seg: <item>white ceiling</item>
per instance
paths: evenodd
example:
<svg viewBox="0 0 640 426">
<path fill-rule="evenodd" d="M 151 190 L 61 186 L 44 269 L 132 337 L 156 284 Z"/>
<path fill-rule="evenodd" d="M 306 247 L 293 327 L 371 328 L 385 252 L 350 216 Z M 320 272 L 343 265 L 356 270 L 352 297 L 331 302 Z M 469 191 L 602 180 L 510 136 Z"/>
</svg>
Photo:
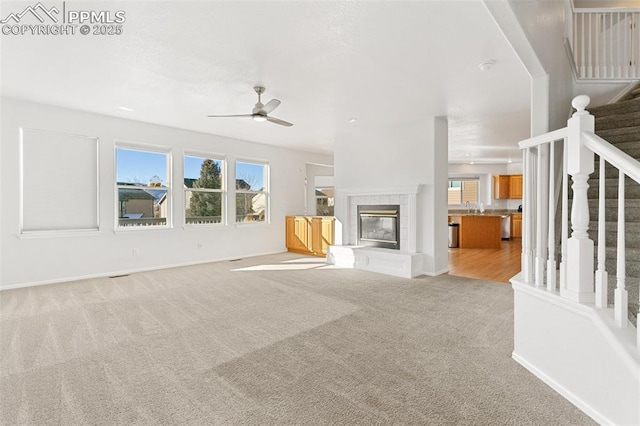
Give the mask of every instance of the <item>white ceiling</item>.
<svg viewBox="0 0 640 426">
<path fill-rule="evenodd" d="M 375 126 L 396 126 L 419 121 L 430 116 L 447 116 L 450 125 L 449 162 L 505 162 L 521 158 L 515 143 L 529 136 L 530 98 L 530 78 L 480 1 L 448 1 L 376 2 L 277 1 L 67 2 L 76 9 L 126 11 L 123 35 L 101 36 L 1 36 L 1 87 L 3 95 L 45 103 L 275 145 L 331 154 L 337 136 L 345 126 L 368 128 Z M 205 115 L 249 113 L 257 98 L 251 87 L 259 83 L 267 87 L 263 102 L 275 97 L 283 102 L 271 115 L 295 123 L 291 128 L 237 118 L 215 119 Z M 24 9 L 25 3 L 2 2 L 1 16 Z M 481 72 L 477 65 L 492 59 L 496 64 L 490 71 Z M 119 110 L 120 106 L 134 109 L 130 112 Z M 358 122 L 347 123 L 354 116 Z"/>
</svg>

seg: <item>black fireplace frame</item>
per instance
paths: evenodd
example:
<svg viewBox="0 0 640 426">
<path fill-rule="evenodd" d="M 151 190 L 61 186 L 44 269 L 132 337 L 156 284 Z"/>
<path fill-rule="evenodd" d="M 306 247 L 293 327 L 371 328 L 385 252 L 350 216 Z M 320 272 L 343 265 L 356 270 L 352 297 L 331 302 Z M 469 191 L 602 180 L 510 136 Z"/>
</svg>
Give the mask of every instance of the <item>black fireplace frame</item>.
<svg viewBox="0 0 640 426">
<path fill-rule="evenodd" d="M 357 205 L 357 245 L 362 246 L 367 246 L 391 249 L 400 250 L 400 205 Z M 363 214 L 368 215 L 378 215 L 382 217 L 391 218 L 395 219 L 395 233 L 396 240 L 394 241 L 381 240 L 362 238 L 362 230 L 361 228 L 362 222 L 361 218 Z"/>
</svg>

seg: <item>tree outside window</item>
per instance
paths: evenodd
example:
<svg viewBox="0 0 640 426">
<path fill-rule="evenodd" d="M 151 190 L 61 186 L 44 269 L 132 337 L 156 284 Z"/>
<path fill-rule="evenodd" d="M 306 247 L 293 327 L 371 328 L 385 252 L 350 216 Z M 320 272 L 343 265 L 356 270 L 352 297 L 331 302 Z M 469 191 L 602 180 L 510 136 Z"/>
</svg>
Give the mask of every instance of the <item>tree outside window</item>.
<svg viewBox="0 0 640 426">
<path fill-rule="evenodd" d="M 224 161 L 220 159 L 199 157 L 195 156 L 185 155 L 184 164 L 185 220 L 186 224 L 212 224 L 225 223 L 224 212 L 225 195 L 224 186 Z"/>
</svg>

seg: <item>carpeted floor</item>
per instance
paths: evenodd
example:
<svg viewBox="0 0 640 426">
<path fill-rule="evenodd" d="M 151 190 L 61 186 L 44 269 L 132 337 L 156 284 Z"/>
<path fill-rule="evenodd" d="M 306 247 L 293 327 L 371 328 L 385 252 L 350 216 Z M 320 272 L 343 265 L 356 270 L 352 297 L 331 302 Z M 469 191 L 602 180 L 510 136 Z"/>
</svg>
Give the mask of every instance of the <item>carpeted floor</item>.
<svg viewBox="0 0 640 426">
<path fill-rule="evenodd" d="M 66 425 L 149 424 L 370 424 L 591 425 L 591 420 L 511 359 L 513 324 L 513 293 L 508 285 L 448 276 L 408 280 L 354 270 L 332 269 L 316 259 L 288 253 L 241 260 L 15 290 L 0 292 L 0 424 Z"/>
</svg>

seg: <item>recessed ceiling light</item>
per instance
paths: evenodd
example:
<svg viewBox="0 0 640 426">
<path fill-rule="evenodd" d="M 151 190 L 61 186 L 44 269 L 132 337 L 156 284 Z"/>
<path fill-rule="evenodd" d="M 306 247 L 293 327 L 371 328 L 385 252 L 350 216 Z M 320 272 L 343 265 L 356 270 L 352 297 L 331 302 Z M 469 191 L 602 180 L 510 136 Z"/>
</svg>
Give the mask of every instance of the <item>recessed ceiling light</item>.
<svg viewBox="0 0 640 426">
<path fill-rule="evenodd" d="M 495 65 L 495 61 L 491 60 L 482 63 L 478 66 L 480 70 L 484 72 L 489 70 Z"/>
<path fill-rule="evenodd" d="M 125 111 L 131 112 L 134 111 L 132 108 L 125 107 L 123 106 L 119 106 L 118 109 Z"/>
<path fill-rule="evenodd" d="M 511 163 L 512 163 L 512 160 L 510 159 L 506 162 Z"/>
<path fill-rule="evenodd" d="M 473 165 L 474 164 L 476 163 L 473 161 L 472 160 L 469 164 Z"/>
<path fill-rule="evenodd" d="M 347 121 L 350 123 L 354 123 L 358 120 L 354 117 L 352 118 L 351 118 Z"/>
</svg>

